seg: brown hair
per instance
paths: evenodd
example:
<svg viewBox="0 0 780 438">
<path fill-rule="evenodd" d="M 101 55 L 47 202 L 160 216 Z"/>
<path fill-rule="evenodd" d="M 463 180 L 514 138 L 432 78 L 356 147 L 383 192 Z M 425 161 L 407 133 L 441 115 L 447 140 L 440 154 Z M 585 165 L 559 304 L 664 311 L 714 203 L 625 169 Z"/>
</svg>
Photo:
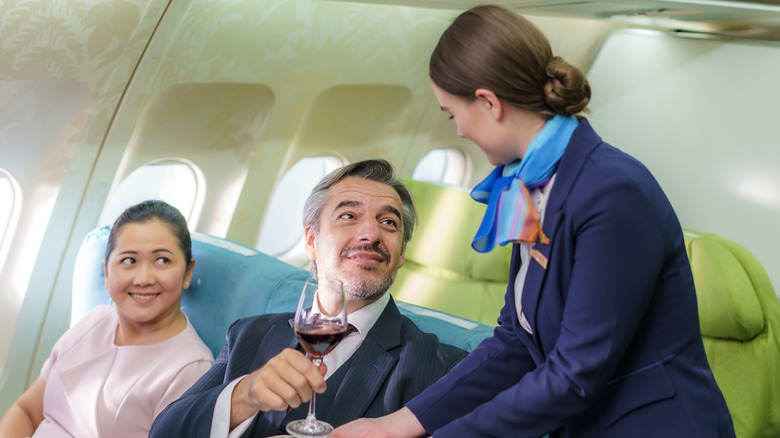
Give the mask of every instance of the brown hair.
<svg viewBox="0 0 780 438">
<path fill-rule="evenodd" d="M 589 102 L 591 94 L 590 86 L 582 71 L 559 57 L 554 57 L 548 40 L 533 23 L 509 9 L 494 5 L 481 5 L 468 10 L 459 15 L 443 33 L 430 59 L 429 74 L 435 84 L 448 93 L 468 99 L 474 99 L 476 89 L 483 88 L 490 90 L 503 100 L 517 107 L 532 111 L 549 120 L 556 114 L 572 115 L 583 111 Z"/>
</svg>

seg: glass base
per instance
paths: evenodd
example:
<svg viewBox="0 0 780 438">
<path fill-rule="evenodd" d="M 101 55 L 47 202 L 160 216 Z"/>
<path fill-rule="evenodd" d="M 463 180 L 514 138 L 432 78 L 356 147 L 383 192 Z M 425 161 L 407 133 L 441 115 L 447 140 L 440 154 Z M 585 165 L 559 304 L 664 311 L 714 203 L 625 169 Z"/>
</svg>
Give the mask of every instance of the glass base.
<svg viewBox="0 0 780 438">
<path fill-rule="evenodd" d="M 303 419 L 304 420 L 296 420 L 287 424 L 286 429 L 287 432 L 297 437 L 305 438 L 328 437 L 333 433 L 334 429 L 331 425 L 323 421 Z"/>
</svg>

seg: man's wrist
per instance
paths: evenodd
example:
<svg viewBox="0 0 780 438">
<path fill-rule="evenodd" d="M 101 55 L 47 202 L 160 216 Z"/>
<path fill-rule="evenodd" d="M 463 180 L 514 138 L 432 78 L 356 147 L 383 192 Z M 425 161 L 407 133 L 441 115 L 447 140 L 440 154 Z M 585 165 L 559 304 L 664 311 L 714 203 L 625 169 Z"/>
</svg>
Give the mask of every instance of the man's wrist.
<svg viewBox="0 0 780 438">
<path fill-rule="evenodd" d="M 233 389 L 230 401 L 230 430 L 233 430 L 237 426 L 247 419 L 255 415 L 258 411 L 258 409 L 254 407 L 249 397 L 250 392 L 248 388 L 250 384 L 247 378 L 249 376 L 244 376 Z"/>
</svg>

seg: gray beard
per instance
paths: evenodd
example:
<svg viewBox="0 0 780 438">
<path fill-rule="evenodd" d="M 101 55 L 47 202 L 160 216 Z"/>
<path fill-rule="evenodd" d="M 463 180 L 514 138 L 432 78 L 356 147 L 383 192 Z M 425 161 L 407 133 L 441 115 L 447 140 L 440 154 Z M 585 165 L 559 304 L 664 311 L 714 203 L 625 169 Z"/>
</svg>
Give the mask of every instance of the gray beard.
<svg viewBox="0 0 780 438">
<path fill-rule="evenodd" d="M 391 286 L 394 280 L 394 276 L 387 277 L 384 277 L 377 281 L 362 281 L 354 279 L 350 279 L 344 284 L 346 300 L 350 301 L 373 301 L 383 296 Z"/>
<path fill-rule="evenodd" d="M 356 278 L 350 278 L 342 279 L 343 283 L 346 300 L 355 302 L 362 301 L 372 301 L 378 299 L 384 295 L 393 283 L 395 278 L 395 272 L 391 275 L 386 276 L 374 281 L 367 281 Z M 316 262 L 312 260 L 311 265 L 312 275 L 318 279 L 318 272 Z"/>
</svg>

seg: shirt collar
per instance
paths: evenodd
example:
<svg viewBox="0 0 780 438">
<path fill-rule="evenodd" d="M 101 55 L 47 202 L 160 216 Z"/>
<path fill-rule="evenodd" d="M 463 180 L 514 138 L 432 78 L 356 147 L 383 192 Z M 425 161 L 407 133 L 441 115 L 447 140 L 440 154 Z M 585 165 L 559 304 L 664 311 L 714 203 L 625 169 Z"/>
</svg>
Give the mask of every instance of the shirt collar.
<svg viewBox="0 0 780 438">
<path fill-rule="evenodd" d="M 357 328 L 361 338 L 365 339 L 367 334 L 379 318 L 390 300 L 390 294 L 386 291 L 379 299 L 353 312 L 348 315 L 348 322 L 352 324 Z"/>
</svg>

